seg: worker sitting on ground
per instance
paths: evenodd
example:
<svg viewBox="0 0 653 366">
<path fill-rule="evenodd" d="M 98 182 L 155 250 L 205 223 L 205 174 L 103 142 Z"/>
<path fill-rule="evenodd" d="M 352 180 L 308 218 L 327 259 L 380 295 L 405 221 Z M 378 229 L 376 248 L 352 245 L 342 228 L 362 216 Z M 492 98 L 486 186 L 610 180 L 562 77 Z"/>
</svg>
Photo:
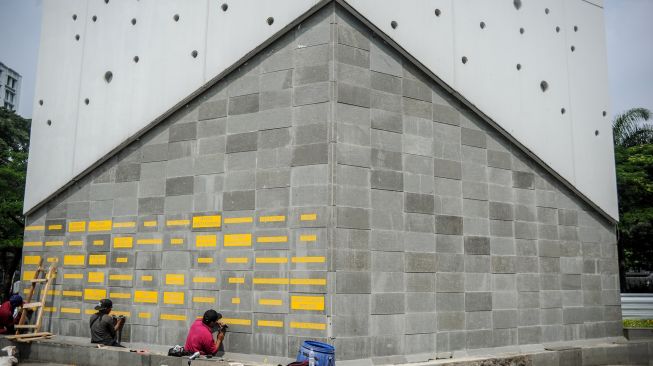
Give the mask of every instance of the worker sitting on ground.
<svg viewBox="0 0 653 366">
<path fill-rule="evenodd" d="M 0 307 L 0 334 L 10 334 L 14 333 L 14 326 L 16 322 L 16 318 L 14 314 L 16 308 L 23 306 L 23 300 L 21 296 L 17 294 L 11 296 L 9 300 L 4 302 Z"/>
<path fill-rule="evenodd" d="M 91 343 L 96 343 L 108 346 L 123 347 L 120 343 L 120 335 L 125 322 L 125 317 L 121 316 L 117 318 L 109 315 L 112 309 L 112 301 L 109 299 L 103 299 L 95 306 L 96 314 L 92 315 L 90 319 Z"/>
<path fill-rule="evenodd" d="M 184 348 L 185 351 L 190 354 L 198 352 L 203 355 L 215 355 L 219 350 L 225 335 L 227 326 L 218 322 L 223 316 L 212 309 L 205 312 L 202 319 L 197 319 L 192 325 L 189 331 Z M 214 340 L 212 333 L 217 327 L 218 333 L 216 339 Z"/>
</svg>

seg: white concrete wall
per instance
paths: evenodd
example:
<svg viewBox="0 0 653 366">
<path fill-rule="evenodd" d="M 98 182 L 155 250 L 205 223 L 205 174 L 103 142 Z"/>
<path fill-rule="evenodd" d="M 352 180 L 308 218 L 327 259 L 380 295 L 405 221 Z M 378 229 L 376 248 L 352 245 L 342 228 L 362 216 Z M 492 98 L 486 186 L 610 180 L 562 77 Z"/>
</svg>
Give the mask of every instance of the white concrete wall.
<svg viewBox="0 0 653 366">
<path fill-rule="evenodd" d="M 116 147 L 315 5 L 319 0 L 225 1 L 229 8 L 223 12 L 220 2 L 209 1 L 153 0 L 128 1 L 120 0 L 45 0 L 42 36 L 33 120 L 25 209 L 29 211 Z M 522 0 L 518 10 L 512 0 L 416 0 L 410 1 L 370 0 L 345 0 L 353 7 L 431 71 L 492 119 L 614 219 L 618 217 L 607 87 L 607 72 L 602 2 L 577 0 Z M 107 70 L 114 74 L 109 84 L 103 77 Z M 544 93 L 540 87 L 541 80 L 550 85 Z M 266 21 L 269 16 L 275 19 L 271 26 Z M 392 20 L 399 24 L 394 30 L 391 26 Z"/>
</svg>

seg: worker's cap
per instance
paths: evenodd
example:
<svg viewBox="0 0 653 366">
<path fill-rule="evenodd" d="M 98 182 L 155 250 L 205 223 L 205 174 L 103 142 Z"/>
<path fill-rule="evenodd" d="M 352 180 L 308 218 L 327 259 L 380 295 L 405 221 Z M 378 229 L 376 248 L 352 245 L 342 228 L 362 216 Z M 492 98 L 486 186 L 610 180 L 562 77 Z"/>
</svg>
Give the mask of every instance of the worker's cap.
<svg viewBox="0 0 653 366">
<path fill-rule="evenodd" d="M 18 294 L 14 294 L 16 295 L 12 295 L 9 300 L 11 305 L 15 307 L 22 306 L 23 304 L 23 298 Z"/>
<path fill-rule="evenodd" d="M 111 308 L 112 308 L 112 301 L 109 299 L 103 299 L 95 306 L 95 310 L 105 310 Z"/>
</svg>

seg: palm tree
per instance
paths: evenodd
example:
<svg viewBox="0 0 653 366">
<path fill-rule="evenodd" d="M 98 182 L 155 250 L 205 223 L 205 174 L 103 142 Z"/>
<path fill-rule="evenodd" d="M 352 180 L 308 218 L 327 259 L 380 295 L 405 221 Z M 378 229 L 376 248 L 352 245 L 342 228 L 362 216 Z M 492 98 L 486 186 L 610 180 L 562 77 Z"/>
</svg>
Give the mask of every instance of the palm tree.
<svg viewBox="0 0 653 366">
<path fill-rule="evenodd" d="M 614 118 L 612 126 L 613 130 L 613 135 L 615 147 L 630 147 L 645 144 L 653 144 L 653 124 L 641 122 L 648 121 L 651 116 L 652 112 L 645 108 L 633 108 L 618 115 Z"/>
</svg>

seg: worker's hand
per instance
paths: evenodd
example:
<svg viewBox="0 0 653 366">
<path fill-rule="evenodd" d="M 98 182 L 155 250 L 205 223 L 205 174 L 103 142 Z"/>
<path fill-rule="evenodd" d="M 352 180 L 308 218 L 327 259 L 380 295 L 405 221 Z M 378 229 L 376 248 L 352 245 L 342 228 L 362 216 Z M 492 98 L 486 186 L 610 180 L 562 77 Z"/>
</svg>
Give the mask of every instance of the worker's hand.
<svg viewBox="0 0 653 366">
<path fill-rule="evenodd" d="M 217 336 L 217 340 L 221 342 L 224 340 L 225 334 L 224 332 L 219 332 Z"/>
<path fill-rule="evenodd" d="M 120 325 L 124 324 L 126 320 L 126 318 L 124 317 L 118 317 L 117 320 L 117 324 Z"/>
</svg>

